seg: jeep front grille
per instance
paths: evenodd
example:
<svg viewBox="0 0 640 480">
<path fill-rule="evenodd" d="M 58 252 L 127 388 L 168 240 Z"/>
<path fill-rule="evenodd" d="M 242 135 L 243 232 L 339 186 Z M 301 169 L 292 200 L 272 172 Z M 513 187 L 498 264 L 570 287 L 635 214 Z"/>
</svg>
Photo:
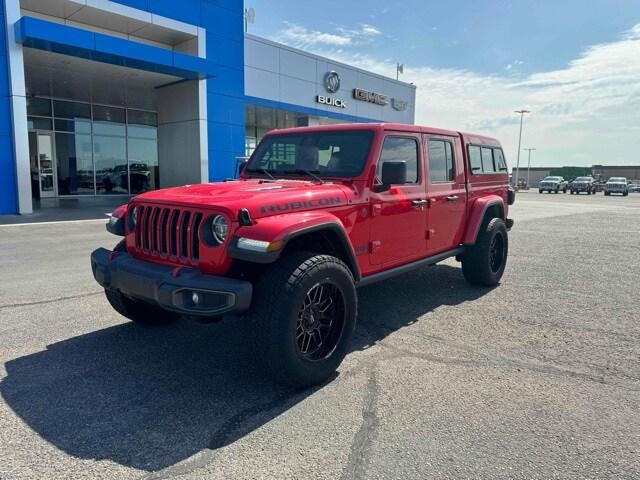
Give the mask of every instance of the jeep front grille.
<svg viewBox="0 0 640 480">
<path fill-rule="evenodd" d="M 186 263 L 197 264 L 200 256 L 199 245 L 199 231 L 203 216 L 201 212 L 180 208 L 163 207 L 148 205 L 136 205 L 135 246 L 136 250 L 144 254 Z"/>
</svg>

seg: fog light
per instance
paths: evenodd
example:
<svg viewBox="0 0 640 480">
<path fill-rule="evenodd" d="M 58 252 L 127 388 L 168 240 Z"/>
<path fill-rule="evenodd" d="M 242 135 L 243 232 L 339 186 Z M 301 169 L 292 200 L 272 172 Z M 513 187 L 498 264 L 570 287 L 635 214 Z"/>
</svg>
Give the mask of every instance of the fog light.
<svg viewBox="0 0 640 480">
<path fill-rule="evenodd" d="M 193 292 L 192 295 L 192 301 L 194 305 L 198 305 L 200 301 L 200 298 L 197 292 Z"/>
</svg>

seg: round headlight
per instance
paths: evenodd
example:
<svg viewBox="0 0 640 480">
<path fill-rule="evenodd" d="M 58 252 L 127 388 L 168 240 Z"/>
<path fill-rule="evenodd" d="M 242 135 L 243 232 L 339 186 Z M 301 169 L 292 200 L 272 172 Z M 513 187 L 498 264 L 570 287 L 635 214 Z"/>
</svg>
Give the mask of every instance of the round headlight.
<svg viewBox="0 0 640 480">
<path fill-rule="evenodd" d="M 216 215 L 213 219 L 211 225 L 211 230 L 214 240 L 220 244 L 224 243 L 228 233 L 228 223 L 225 217 L 221 215 Z"/>
</svg>

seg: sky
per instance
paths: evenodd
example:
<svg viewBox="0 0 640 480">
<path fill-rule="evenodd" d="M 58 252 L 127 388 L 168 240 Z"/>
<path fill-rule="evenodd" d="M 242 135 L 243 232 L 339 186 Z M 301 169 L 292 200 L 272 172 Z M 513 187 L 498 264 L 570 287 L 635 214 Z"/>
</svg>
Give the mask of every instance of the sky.
<svg viewBox="0 0 640 480">
<path fill-rule="evenodd" d="M 256 22 L 248 28 L 250 33 L 395 78 L 396 61 L 406 66 L 401 80 L 417 85 L 416 124 L 487 134 L 499 138 L 512 167 L 516 164 L 519 117 L 514 111 L 523 108 L 532 111 L 524 120 L 522 148 L 537 148 L 532 154 L 532 166 L 589 166 L 595 164 L 640 164 L 640 0 L 459 0 L 455 3 L 431 0 L 406 0 L 394 2 L 375 0 L 325 0 L 319 3 L 302 0 L 245 0 L 245 6 L 256 9 Z M 522 152 L 521 167 L 528 160 Z"/>
</svg>

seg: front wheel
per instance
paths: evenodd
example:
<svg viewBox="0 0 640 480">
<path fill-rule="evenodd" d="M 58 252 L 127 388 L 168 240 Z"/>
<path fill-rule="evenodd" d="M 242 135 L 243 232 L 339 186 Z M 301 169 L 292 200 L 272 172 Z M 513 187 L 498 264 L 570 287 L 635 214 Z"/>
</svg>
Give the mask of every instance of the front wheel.
<svg viewBox="0 0 640 480">
<path fill-rule="evenodd" d="M 267 373 L 279 383 L 297 387 L 306 387 L 319 384 L 327 380 L 333 375 L 348 351 L 355 326 L 357 314 L 357 297 L 353 275 L 345 264 L 333 256 L 299 252 L 293 252 L 280 260 L 265 272 L 256 286 L 250 319 L 255 351 Z"/>
<path fill-rule="evenodd" d="M 498 284 L 505 270 L 508 252 L 508 236 L 506 226 L 504 220 L 500 218 L 492 218 L 488 223 L 484 221 L 475 244 L 467 249 L 463 255 L 462 260 L 462 265 L 463 273 L 467 281 L 475 285 L 494 286 Z"/>
</svg>

